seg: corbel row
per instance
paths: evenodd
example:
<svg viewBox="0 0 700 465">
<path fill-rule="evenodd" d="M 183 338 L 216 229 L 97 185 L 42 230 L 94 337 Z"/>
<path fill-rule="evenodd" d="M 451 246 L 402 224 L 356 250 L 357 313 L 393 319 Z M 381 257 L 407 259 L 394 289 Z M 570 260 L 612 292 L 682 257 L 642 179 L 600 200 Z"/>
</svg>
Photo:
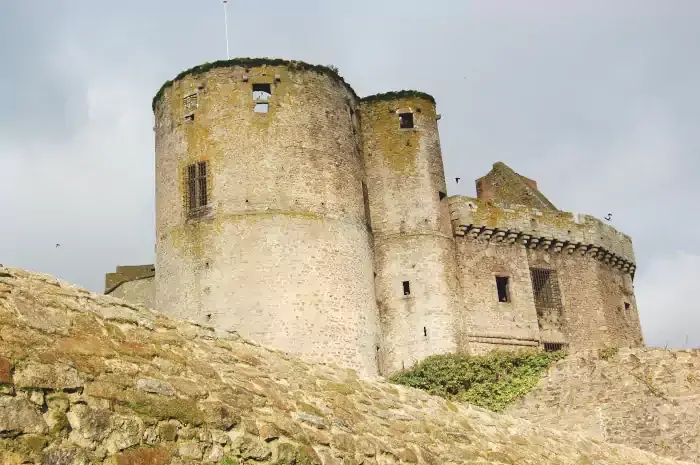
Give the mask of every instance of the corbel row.
<svg viewBox="0 0 700 465">
<path fill-rule="evenodd" d="M 595 244 L 588 244 L 532 235 L 515 230 L 510 230 L 474 225 L 460 225 L 455 234 L 472 239 L 497 243 L 518 244 L 528 249 L 548 251 L 552 253 L 560 253 L 577 254 L 581 256 L 588 256 L 629 274 L 634 277 L 636 266 L 633 262 L 627 260 Z"/>
</svg>

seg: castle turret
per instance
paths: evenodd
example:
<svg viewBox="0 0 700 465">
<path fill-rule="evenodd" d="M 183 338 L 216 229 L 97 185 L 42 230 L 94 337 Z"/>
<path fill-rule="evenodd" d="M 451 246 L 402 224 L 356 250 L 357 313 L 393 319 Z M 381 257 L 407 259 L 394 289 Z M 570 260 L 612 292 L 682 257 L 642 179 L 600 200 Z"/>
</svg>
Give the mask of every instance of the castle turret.
<svg viewBox="0 0 700 465">
<path fill-rule="evenodd" d="M 436 108 L 432 96 L 415 92 L 404 92 L 372 96 L 362 100 L 361 121 L 369 203 L 375 248 L 375 284 L 382 336 L 380 351 L 380 372 L 386 374 L 409 366 L 431 354 L 455 352 L 466 348 L 459 335 L 456 296 L 457 286 L 455 252 L 446 196 L 446 187 L 438 133 Z"/>
<path fill-rule="evenodd" d="M 220 62 L 191 69 L 165 85 L 153 101 L 156 120 L 156 206 L 157 242 L 156 309 L 224 330 L 235 330 L 248 339 L 319 362 L 338 362 L 366 374 L 376 375 L 377 313 L 374 290 L 372 248 L 363 193 L 365 176 L 360 149 L 360 137 L 355 115 L 358 99 L 350 87 L 332 70 L 303 63 L 261 59 Z"/>
</svg>

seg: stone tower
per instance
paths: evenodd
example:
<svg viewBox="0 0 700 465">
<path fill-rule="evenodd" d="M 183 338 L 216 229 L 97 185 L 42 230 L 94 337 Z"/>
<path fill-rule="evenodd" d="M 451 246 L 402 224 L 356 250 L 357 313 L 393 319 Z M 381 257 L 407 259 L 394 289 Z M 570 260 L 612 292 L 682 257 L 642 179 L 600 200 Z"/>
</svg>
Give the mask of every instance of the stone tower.
<svg viewBox="0 0 700 465">
<path fill-rule="evenodd" d="M 338 361 L 365 374 L 377 374 L 378 323 L 374 289 L 372 247 L 363 192 L 365 177 L 357 115 L 358 98 L 337 74 L 325 68 L 279 60 L 241 60 L 193 68 L 165 86 L 153 102 L 156 120 L 156 208 L 157 242 L 156 309 L 222 329 L 230 329 L 258 342 L 320 362 Z"/>
<path fill-rule="evenodd" d="M 362 130 L 371 222 L 375 247 L 375 284 L 381 324 L 380 374 L 408 367 L 432 354 L 458 351 L 457 281 L 454 243 L 446 195 L 446 188 L 434 100 L 430 95 L 414 92 L 380 94 L 363 99 L 361 107 Z"/>
</svg>

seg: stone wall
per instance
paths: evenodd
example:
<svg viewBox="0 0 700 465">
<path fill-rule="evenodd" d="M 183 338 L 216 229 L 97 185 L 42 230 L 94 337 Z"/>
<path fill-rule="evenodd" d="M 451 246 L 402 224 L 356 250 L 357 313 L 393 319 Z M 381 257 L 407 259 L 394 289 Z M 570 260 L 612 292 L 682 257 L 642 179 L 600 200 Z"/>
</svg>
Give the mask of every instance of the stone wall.
<svg viewBox="0 0 700 465">
<path fill-rule="evenodd" d="M 504 207 L 477 199 L 453 196 L 449 201 L 458 250 L 457 258 L 464 303 L 464 328 L 472 342 L 475 353 L 481 353 L 493 347 L 511 348 L 542 343 L 566 344 L 573 350 L 607 347 L 636 347 L 644 345 L 632 282 L 634 273 L 633 254 L 629 238 L 590 216 L 553 211 L 543 211 L 517 206 Z M 548 273 L 552 296 L 545 304 L 535 296 L 531 272 Z M 495 276 L 508 277 L 510 302 L 498 302 Z"/>
<path fill-rule="evenodd" d="M 149 308 L 155 308 L 155 277 L 150 277 L 124 282 L 106 294 L 113 297 L 123 299 L 132 303 L 143 305 Z"/>
<path fill-rule="evenodd" d="M 377 303 L 379 307 L 382 339 L 379 353 L 381 358 L 380 373 L 387 374 L 408 367 L 432 354 L 461 351 L 467 348 L 459 341 L 457 303 L 458 283 L 455 273 L 455 249 L 446 196 L 446 186 L 434 103 L 428 96 L 396 97 L 381 94 L 362 101 L 360 114 L 363 142 L 363 153 L 367 176 L 368 203 L 374 240 Z M 401 128 L 401 114 L 412 116 L 412 127 Z"/>
<path fill-rule="evenodd" d="M 320 465 L 362 464 L 367 465 L 412 464 L 447 465 L 508 464 L 529 465 L 591 464 L 622 465 L 672 465 L 678 462 L 625 446 L 607 444 L 564 432 L 562 428 L 554 430 L 466 405 L 457 405 L 416 390 L 387 384 L 379 379 L 358 377 L 356 372 L 329 365 L 310 365 L 288 355 L 251 344 L 235 334 L 173 320 L 149 309 L 107 296 L 93 294 L 48 276 L 0 267 L 0 462 L 4 465 L 193 465 L 197 464 Z"/>
<path fill-rule="evenodd" d="M 223 329 L 235 328 L 244 336 L 312 360 L 335 359 L 368 374 L 377 373 L 378 315 L 374 290 L 372 245 L 363 195 L 365 177 L 356 112 L 358 103 L 353 92 L 328 73 L 278 65 L 217 67 L 200 74 L 187 73 L 163 91 L 156 106 L 156 211 L 157 249 L 156 308 L 176 316 Z M 188 217 L 186 172 L 189 163 L 207 162 L 209 204 L 197 218 Z M 256 112 L 253 90 L 257 84 L 269 84 L 268 113 Z"/>
<path fill-rule="evenodd" d="M 577 353 L 553 365 L 538 386 L 519 404 L 509 409 L 509 413 L 540 424 L 593 437 L 598 440 L 629 445 L 676 459 L 700 462 L 700 350 L 669 350 L 644 348 L 604 352 L 589 351 Z"/>
</svg>

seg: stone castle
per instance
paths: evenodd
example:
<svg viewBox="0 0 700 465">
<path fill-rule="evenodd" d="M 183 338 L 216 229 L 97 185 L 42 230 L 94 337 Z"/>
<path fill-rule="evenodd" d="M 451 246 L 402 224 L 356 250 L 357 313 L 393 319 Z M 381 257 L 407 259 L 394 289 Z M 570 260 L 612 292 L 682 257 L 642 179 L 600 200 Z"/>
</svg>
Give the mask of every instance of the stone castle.
<svg viewBox="0 0 700 465">
<path fill-rule="evenodd" d="M 536 183 L 500 163 L 476 182 L 477 197 L 447 196 L 435 102 L 432 96 L 411 90 L 360 97 L 333 69 L 298 62 L 268 59 L 237 59 L 194 67 L 166 83 L 154 98 L 156 163 L 156 264 L 141 266 L 120 266 L 106 277 L 106 293 L 204 325 L 238 332 L 244 337 L 312 361 L 333 361 L 367 375 L 390 374 L 435 353 L 482 353 L 495 348 L 541 347 L 545 350 L 643 346 L 632 282 L 636 265 L 630 238 L 592 216 L 559 211 L 538 189 Z"/>
</svg>

